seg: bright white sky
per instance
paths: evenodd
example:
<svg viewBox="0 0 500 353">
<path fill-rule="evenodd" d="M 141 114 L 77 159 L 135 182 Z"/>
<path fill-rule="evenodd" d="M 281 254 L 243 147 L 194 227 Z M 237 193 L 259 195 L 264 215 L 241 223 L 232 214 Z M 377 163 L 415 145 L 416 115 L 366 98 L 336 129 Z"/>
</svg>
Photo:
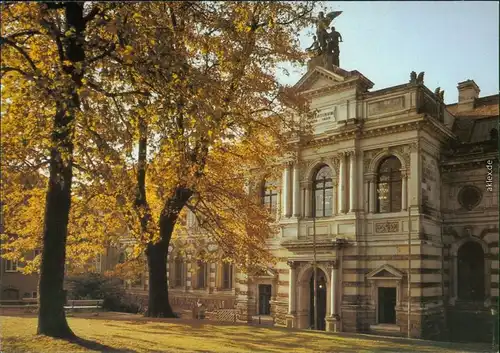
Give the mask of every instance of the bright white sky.
<svg viewBox="0 0 500 353">
<path fill-rule="evenodd" d="M 448 104 L 456 102 L 458 98 L 457 83 L 472 78 L 481 89 L 480 97 L 499 93 L 499 3 L 494 1 L 480 2 L 449 1 L 431 2 L 424 1 L 390 2 L 341 2 L 326 2 L 328 9 L 334 11 L 344 11 L 333 24 L 343 37 L 344 42 L 340 44 L 340 66 L 347 70 L 358 70 L 375 84 L 372 91 L 409 82 L 410 71 L 425 72 L 425 85 L 433 91 L 438 86 L 445 90 L 445 100 Z M 290 69 L 291 76 L 279 76 L 282 83 L 295 84 L 306 71 L 305 67 L 299 70 Z M 312 44 L 311 34 L 314 29 L 312 25 L 310 34 L 305 32 L 300 35 L 301 47 L 306 48 Z"/>
</svg>

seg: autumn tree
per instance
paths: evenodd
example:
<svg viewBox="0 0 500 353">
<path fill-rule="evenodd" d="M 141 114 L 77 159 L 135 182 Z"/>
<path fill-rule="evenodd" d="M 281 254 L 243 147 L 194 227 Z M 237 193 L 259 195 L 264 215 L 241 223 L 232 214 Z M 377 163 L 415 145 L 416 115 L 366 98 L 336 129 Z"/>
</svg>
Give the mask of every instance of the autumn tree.
<svg viewBox="0 0 500 353">
<path fill-rule="evenodd" d="M 109 14 L 119 10 L 118 6 L 111 4 L 94 4 L 79 2 L 49 2 L 45 3 L 2 3 L 1 67 L 2 89 L 2 168 L 6 178 L 12 177 L 11 183 L 24 173 L 35 173 L 46 178 L 45 203 L 41 208 L 40 201 L 41 187 L 28 189 L 33 193 L 36 189 L 37 202 L 35 195 L 24 195 L 14 193 L 5 206 L 11 217 L 5 224 L 5 236 L 20 245 L 26 233 L 13 226 L 17 217 L 26 218 L 26 207 L 22 207 L 17 213 L 13 204 L 30 207 L 38 212 L 30 215 L 44 225 L 41 230 L 43 251 L 40 268 L 38 333 L 56 337 L 72 337 L 73 333 L 67 324 L 64 312 L 65 295 L 63 289 L 68 228 L 72 198 L 75 146 L 78 142 L 77 123 L 84 118 L 90 119 L 81 108 L 81 98 L 86 85 L 85 78 L 87 72 L 98 69 L 101 62 L 114 50 L 116 36 L 105 30 L 110 21 Z M 80 212 L 86 213 L 83 203 Z M 43 213 L 43 221 L 37 218 Z M 37 232 L 36 226 L 30 231 Z"/>
<path fill-rule="evenodd" d="M 299 46 L 297 34 L 308 25 L 315 3 L 259 2 L 184 2 L 180 3 L 139 3 L 132 5 L 134 15 L 127 24 L 127 31 L 120 33 L 120 43 L 126 50 L 126 56 L 115 57 L 126 66 L 125 76 L 134 91 L 148 94 L 132 103 L 129 97 L 116 99 L 122 106 L 122 113 L 130 115 L 138 150 L 134 171 L 126 177 L 118 172 L 109 186 L 124 197 L 119 199 L 126 218 L 136 220 L 137 227 L 130 227 L 144 246 L 148 261 L 149 275 L 149 316 L 173 316 L 169 303 L 166 272 L 167 251 L 180 214 L 187 208 L 196 214 L 206 235 L 215 241 L 243 269 L 270 258 L 265 248 L 265 238 L 274 232 L 271 219 L 254 195 L 245 192 L 244 182 L 251 177 L 250 170 L 260 169 L 275 173 L 277 169 L 272 167 L 290 148 L 287 142 L 290 135 L 302 130 L 307 124 L 307 104 L 296 96 L 291 88 L 279 85 L 275 68 L 283 61 L 301 63 L 306 55 Z M 103 83 L 102 90 L 111 91 L 117 78 L 111 74 Z M 113 153 L 116 162 L 125 159 L 116 148 Z M 135 176 L 135 188 L 130 188 L 130 178 Z"/>
</svg>

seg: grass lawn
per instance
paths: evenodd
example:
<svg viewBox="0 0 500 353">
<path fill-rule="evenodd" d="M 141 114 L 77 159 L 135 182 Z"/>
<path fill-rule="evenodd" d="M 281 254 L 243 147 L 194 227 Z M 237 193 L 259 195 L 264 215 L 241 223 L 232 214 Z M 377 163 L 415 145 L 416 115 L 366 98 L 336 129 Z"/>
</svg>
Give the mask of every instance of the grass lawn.
<svg viewBox="0 0 500 353">
<path fill-rule="evenodd" d="M 0 316 L 1 352 L 88 352 L 92 351 L 107 352 L 243 352 L 302 352 L 306 353 L 317 352 L 343 352 L 347 353 L 362 352 L 427 352 L 432 353 L 459 352 L 491 352 L 487 345 L 454 344 L 415 340 L 392 339 L 366 335 L 344 334 L 337 334 L 269 327 L 259 327 L 234 324 L 221 324 L 207 321 L 203 322 L 190 320 L 168 319 L 147 320 L 137 315 L 126 314 L 119 316 L 103 313 L 97 317 L 68 317 L 69 325 L 80 338 L 77 342 L 69 342 L 35 335 L 37 323 L 36 317 Z"/>
</svg>

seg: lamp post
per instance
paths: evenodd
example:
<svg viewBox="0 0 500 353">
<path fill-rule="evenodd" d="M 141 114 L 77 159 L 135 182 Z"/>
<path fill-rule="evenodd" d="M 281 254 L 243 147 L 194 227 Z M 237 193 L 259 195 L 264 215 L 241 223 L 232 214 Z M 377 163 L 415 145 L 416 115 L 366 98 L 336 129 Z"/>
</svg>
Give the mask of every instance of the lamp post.
<svg viewBox="0 0 500 353">
<path fill-rule="evenodd" d="M 411 339 L 411 283 L 411 206 L 408 206 L 408 251 L 409 249 L 408 258 L 408 298 L 407 317 L 408 315 L 407 322 L 408 328 L 407 337 Z"/>
<path fill-rule="evenodd" d="M 496 307 L 493 306 L 490 308 L 493 322 L 492 324 L 493 328 L 492 333 L 492 347 L 494 351 L 496 344 L 496 323 L 497 321 L 496 316 L 498 312 Z"/>
<path fill-rule="evenodd" d="M 314 286 L 313 290 L 313 294 L 314 298 L 313 299 L 314 321 L 314 329 L 317 330 L 318 326 L 318 319 L 317 286 L 317 270 L 316 247 L 316 208 L 314 208 L 313 213 L 313 277 L 313 286 Z"/>
</svg>

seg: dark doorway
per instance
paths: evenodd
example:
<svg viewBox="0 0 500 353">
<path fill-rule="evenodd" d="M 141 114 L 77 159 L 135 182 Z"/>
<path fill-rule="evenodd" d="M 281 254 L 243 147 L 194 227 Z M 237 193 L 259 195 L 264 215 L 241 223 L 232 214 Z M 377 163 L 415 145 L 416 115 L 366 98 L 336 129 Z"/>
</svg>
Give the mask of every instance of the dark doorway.
<svg viewBox="0 0 500 353">
<path fill-rule="evenodd" d="M 396 324 L 396 315 L 395 311 L 396 301 L 396 288 L 378 287 L 378 323 L 392 324 Z"/>
<path fill-rule="evenodd" d="M 317 326 L 316 330 L 325 330 L 326 304 L 326 284 L 325 275 L 322 270 L 318 269 L 317 272 L 317 296 L 318 298 L 317 303 L 318 307 L 317 309 L 318 315 Z M 312 274 L 310 281 L 310 327 L 315 328 L 314 311 L 314 274 Z"/>
<path fill-rule="evenodd" d="M 258 314 L 261 315 L 270 315 L 270 311 L 271 289 L 271 285 L 260 284 L 259 287 L 259 310 Z"/>
<path fill-rule="evenodd" d="M 483 301 L 485 296 L 484 255 L 483 249 L 479 243 L 471 241 L 464 243 L 459 249 L 457 254 L 458 266 L 458 298 L 463 300 L 474 301 Z"/>
</svg>

